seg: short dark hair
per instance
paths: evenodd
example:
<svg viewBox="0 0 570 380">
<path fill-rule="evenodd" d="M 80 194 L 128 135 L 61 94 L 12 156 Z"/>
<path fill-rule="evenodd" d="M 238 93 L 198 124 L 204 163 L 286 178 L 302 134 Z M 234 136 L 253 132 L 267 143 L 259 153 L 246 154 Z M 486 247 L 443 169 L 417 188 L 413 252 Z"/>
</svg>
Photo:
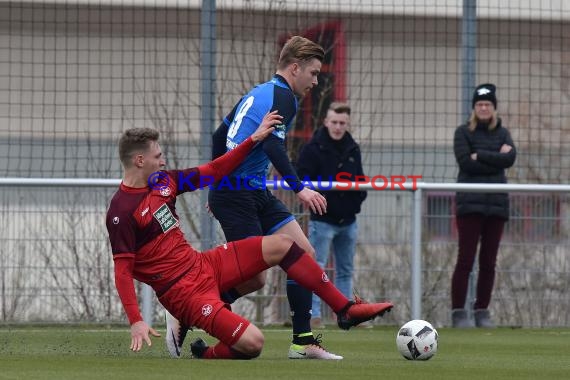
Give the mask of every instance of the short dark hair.
<svg viewBox="0 0 570 380">
<path fill-rule="evenodd" d="M 349 115 L 350 115 L 351 111 L 351 110 L 350 106 L 346 103 L 340 102 L 332 102 L 329 106 L 328 110 L 332 110 L 336 113 L 345 113 Z"/>
<path fill-rule="evenodd" d="M 322 62 L 324 58 L 324 49 L 318 44 L 306 38 L 299 36 L 292 36 L 285 44 L 281 50 L 277 67 L 279 69 L 283 69 L 293 63 L 298 63 L 302 64 L 307 62 L 314 58 Z"/>
<path fill-rule="evenodd" d="M 150 128 L 132 128 L 123 132 L 119 141 L 119 156 L 123 166 L 128 167 L 131 165 L 131 161 L 132 155 L 136 152 L 146 151 L 150 147 L 150 143 L 158 141 L 159 137 L 159 133 L 157 130 Z"/>
</svg>

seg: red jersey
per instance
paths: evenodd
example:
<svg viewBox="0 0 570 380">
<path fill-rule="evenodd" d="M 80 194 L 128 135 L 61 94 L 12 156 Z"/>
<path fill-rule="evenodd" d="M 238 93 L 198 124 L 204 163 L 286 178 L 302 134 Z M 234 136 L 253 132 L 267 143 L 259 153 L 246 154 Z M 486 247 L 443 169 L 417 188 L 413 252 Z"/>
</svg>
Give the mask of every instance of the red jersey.
<svg viewBox="0 0 570 380">
<path fill-rule="evenodd" d="M 119 190 L 115 193 L 108 210 L 106 222 L 113 254 L 115 259 L 123 255 L 134 256 L 135 260 L 133 271 L 133 277 L 139 281 L 149 284 L 157 292 L 161 292 L 193 266 L 195 250 L 186 240 L 180 228 L 179 219 L 175 208 L 177 195 L 181 193 L 178 189 L 178 178 L 182 175 L 187 178 L 190 173 L 197 173 L 190 178 L 199 178 L 199 168 L 194 168 L 181 171 L 175 170 L 164 172 L 163 180 L 166 186 L 160 189 L 147 187 L 143 188 L 132 188 L 121 183 Z"/>
<path fill-rule="evenodd" d="M 131 290 L 132 278 L 150 285 L 159 295 L 165 291 L 186 273 L 195 263 L 197 251 L 187 242 L 181 230 L 178 216 L 175 208 L 177 195 L 206 186 L 213 181 L 217 181 L 234 170 L 248 154 L 255 143 L 249 138 L 232 151 L 209 163 L 191 169 L 162 171 L 158 182 L 153 187 L 131 188 L 122 183 L 112 199 L 107 214 L 106 223 L 115 264 L 115 280 L 118 292 L 131 324 L 142 319 L 139 312 L 133 285 Z M 209 180 L 203 181 L 206 176 Z"/>
</svg>

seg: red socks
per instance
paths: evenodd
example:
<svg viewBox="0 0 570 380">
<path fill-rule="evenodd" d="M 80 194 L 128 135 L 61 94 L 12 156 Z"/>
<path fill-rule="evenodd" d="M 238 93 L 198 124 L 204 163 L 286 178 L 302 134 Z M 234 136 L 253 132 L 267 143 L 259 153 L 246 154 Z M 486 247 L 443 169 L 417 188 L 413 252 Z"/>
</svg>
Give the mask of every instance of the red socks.
<svg viewBox="0 0 570 380">
<path fill-rule="evenodd" d="M 306 289 L 315 293 L 322 299 L 336 312 L 338 312 L 345 308 L 349 301 L 330 281 L 324 271 L 313 258 L 307 254 L 294 242 L 279 265 L 287 273 L 288 277 Z M 233 349 L 225 344 L 220 342 L 214 346 L 207 348 L 201 359 L 251 359 L 253 358 Z"/>
<path fill-rule="evenodd" d="M 213 347 L 209 347 L 201 358 L 204 359 L 237 359 L 248 360 L 253 358 L 233 349 L 230 347 L 220 342 Z"/>
<path fill-rule="evenodd" d="M 328 304 L 336 313 L 344 308 L 349 301 L 330 281 L 324 271 L 313 258 L 307 254 L 294 242 L 291 247 L 279 265 L 288 275 L 292 279 L 300 285 L 312 291 Z"/>
</svg>

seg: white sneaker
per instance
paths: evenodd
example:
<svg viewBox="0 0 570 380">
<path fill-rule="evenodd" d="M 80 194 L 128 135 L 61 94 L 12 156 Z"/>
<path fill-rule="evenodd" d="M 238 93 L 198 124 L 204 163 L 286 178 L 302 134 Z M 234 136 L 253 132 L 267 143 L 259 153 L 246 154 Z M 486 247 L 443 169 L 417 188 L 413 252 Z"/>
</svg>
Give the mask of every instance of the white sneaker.
<svg viewBox="0 0 570 380">
<path fill-rule="evenodd" d="M 289 349 L 288 358 L 291 359 L 309 359 L 332 360 L 340 360 L 344 357 L 329 352 L 321 346 L 321 333 L 315 339 L 313 343 L 306 345 L 302 345 L 292 344 Z"/>
<path fill-rule="evenodd" d="M 182 350 L 182 345 L 187 333 L 189 329 L 186 327 L 181 325 L 179 321 L 166 310 L 166 345 L 171 357 L 176 358 L 180 358 Z"/>
</svg>

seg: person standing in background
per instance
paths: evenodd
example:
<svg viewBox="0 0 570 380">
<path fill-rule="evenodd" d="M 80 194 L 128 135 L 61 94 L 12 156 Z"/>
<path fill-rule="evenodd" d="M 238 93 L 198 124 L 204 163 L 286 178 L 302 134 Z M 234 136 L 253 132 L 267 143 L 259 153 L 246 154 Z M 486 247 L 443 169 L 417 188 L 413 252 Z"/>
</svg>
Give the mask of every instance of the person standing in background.
<svg viewBox="0 0 570 380">
<path fill-rule="evenodd" d="M 353 293 L 353 280 L 354 260 L 358 231 L 356 216 L 360 211 L 362 203 L 367 195 L 366 191 L 323 191 L 327 201 L 327 212 L 323 214 L 311 212 L 309 227 L 309 240 L 315 249 L 317 262 L 322 268 L 326 266 L 332 246 L 334 254 L 335 284 L 344 295 L 350 298 Z M 349 133 L 351 108 L 347 103 L 333 102 L 329 107 L 322 127 L 316 130 L 311 140 L 301 150 L 297 164 L 298 175 L 305 180 L 318 181 L 334 181 L 338 173 L 343 173 L 343 179 L 355 181 L 357 175 L 363 175 L 360 147 Z M 321 315 L 321 299 L 313 294 L 311 324 L 313 328 L 324 328 Z"/>
<path fill-rule="evenodd" d="M 465 304 L 469 279 L 479 244 L 479 267 L 474 308 L 475 326 L 492 329 L 495 325 L 488 309 L 494 284 L 496 260 L 505 222 L 509 219 L 509 198 L 507 193 L 475 193 L 457 192 L 456 197 L 456 218 L 458 233 L 458 256 L 451 284 L 452 326 L 458 328 L 473 327 L 473 322 L 469 319 Z M 459 169 L 457 183 L 507 183 L 505 170 L 514 164 L 516 157 L 516 149 L 510 134 L 497 115 L 496 85 L 487 83 L 477 86 L 473 94 L 472 105 L 473 111 L 467 123 L 460 126 L 455 130 L 454 141 L 454 152 Z"/>
</svg>

